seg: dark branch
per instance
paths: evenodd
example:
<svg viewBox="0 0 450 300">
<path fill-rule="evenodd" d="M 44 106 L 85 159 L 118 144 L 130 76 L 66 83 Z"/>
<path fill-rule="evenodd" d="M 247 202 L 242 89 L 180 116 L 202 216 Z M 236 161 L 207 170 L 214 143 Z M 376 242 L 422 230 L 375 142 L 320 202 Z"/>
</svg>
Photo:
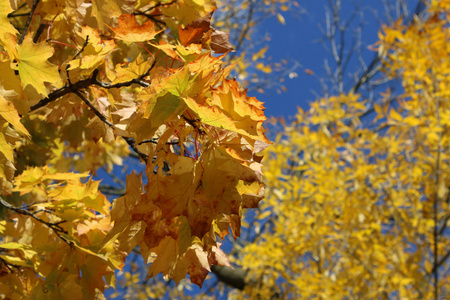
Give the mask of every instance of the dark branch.
<svg viewBox="0 0 450 300">
<path fill-rule="evenodd" d="M 95 84 L 97 82 L 96 77 L 98 73 L 98 70 L 95 70 L 91 78 L 89 78 L 76 82 L 77 83 L 67 85 L 50 93 L 46 98 L 42 99 L 36 104 L 30 107 L 31 111 L 33 111 L 45 106 L 49 103 L 58 99 L 70 93 L 72 93 L 81 89 L 83 89 Z"/>
<path fill-rule="evenodd" d="M 92 85 L 96 85 L 106 89 L 126 87 L 130 86 L 133 84 L 138 84 L 144 87 L 150 86 L 150 84 L 144 81 L 143 78 L 149 75 L 150 72 L 156 63 L 156 59 L 147 72 L 139 77 L 126 82 L 116 84 L 112 85 L 108 83 L 101 82 L 97 80 L 98 69 L 94 70 L 91 77 L 77 82 L 73 84 L 71 83 L 67 84 L 63 87 L 52 92 L 46 98 L 42 99 L 36 104 L 30 107 L 31 111 L 33 111 L 45 106 L 49 103 L 58 99 L 70 93 L 74 93 L 79 90 L 87 88 Z"/>
<path fill-rule="evenodd" d="M 177 2 L 177 0 L 173 0 L 173 1 L 166 3 L 161 2 L 145 10 L 144 12 L 148 12 L 158 7 L 162 6 L 171 5 Z"/>
<path fill-rule="evenodd" d="M 120 188 L 108 185 L 101 185 L 100 184 L 99 189 L 103 194 L 112 195 L 121 196 L 125 195 L 126 189 L 124 188 Z"/>
<path fill-rule="evenodd" d="M 40 39 L 39 38 L 42 34 L 46 26 L 46 24 L 45 23 L 41 23 L 35 34 L 35 36 L 33 38 L 33 43 L 38 43 L 36 42 Z"/>
<path fill-rule="evenodd" d="M 7 202 L 1 198 L 0 199 L 0 203 L 8 209 L 16 212 L 17 213 L 28 216 L 33 218 L 37 221 L 45 225 L 51 229 L 52 229 L 55 234 L 62 240 L 70 246 L 72 246 L 72 242 L 71 242 L 62 236 L 61 234 L 68 234 L 68 232 L 61 227 L 60 224 L 67 222 L 65 220 L 53 223 L 45 221 L 35 215 L 39 212 L 42 212 L 42 210 L 34 212 L 32 212 L 26 209 L 15 207 L 11 205 Z M 49 212 L 46 210 L 44 210 L 44 212 Z"/>
<path fill-rule="evenodd" d="M 158 144 L 158 138 L 151 138 L 153 139 L 149 139 L 141 141 L 138 145 L 144 144 L 145 143 L 149 143 Z M 179 143 L 179 141 L 174 141 L 172 142 L 167 142 L 164 144 L 169 145 L 178 145 Z"/>
<path fill-rule="evenodd" d="M 30 12 L 28 17 L 24 28 L 19 41 L 18 44 L 20 45 L 22 44 L 27 32 L 36 9 L 38 4 L 40 0 L 33 0 L 33 4 Z"/>
<path fill-rule="evenodd" d="M 432 269 L 430 273 L 430 274 L 434 274 L 438 269 L 438 268 L 442 266 L 450 256 L 450 250 L 435 264 L 434 264 Z"/>
<path fill-rule="evenodd" d="M 377 53 L 372 60 L 369 65 L 358 78 L 356 82 L 350 90 L 350 92 L 355 93 L 357 93 L 360 88 L 363 84 L 367 82 L 378 73 L 381 69 L 381 57 Z M 417 4 L 417 6 L 415 7 L 413 16 L 421 14 L 421 13 L 426 7 L 426 5 L 424 5 L 425 0 L 420 0 Z M 412 17 L 409 21 L 410 24 L 412 22 L 414 18 Z"/>
<path fill-rule="evenodd" d="M 93 105 L 85 96 L 81 94 L 81 92 L 77 90 L 77 91 L 74 92 L 78 97 L 82 99 L 82 100 L 94 113 L 100 120 L 109 126 L 109 127 L 114 128 L 114 124 L 109 121 L 100 111 L 96 109 Z"/>
<path fill-rule="evenodd" d="M 28 3 L 24 3 L 20 5 L 16 10 L 12 12 L 7 15 L 8 18 L 12 18 L 20 16 L 27 16 L 29 15 L 29 11 L 28 13 L 24 13 L 16 14 L 20 9 L 24 8 L 27 4 Z"/>
<path fill-rule="evenodd" d="M 211 271 L 217 276 L 219 280 L 234 288 L 236 288 L 240 290 L 243 290 L 246 284 L 245 280 L 247 272 L 245 270 L 241 269 L 234 269 L 230 267 L 212 265 L 211 267 Z"/>
<path fill-rule="evenodd" d="M 82 99 L 82 100 L 99 119 L 110 127 L 114 129 L 114 124 L 108 120 L 107 119 L 98 109 L 94 107 L 92 103 L 83 95 L 82 95 L 80 91 L 76 90 L 78 91 L 74 91 L 74 92 L 78 97 Z M 122 137 L 128 144 L 139 156 L 139 157 L 147 163 L 148 159 L 148 155 L 145 154 L 141 152 L 136 148 L 134 139 L 127 137 L 122 136 Z"/>
<path fill-rule="evenodd" d="M 135 152 L 139 155 L 140 159 L 144 160 L 146 164 L 148 161 L 148 155 L 145 154 L 138 150 L 135 144 L 135 140 L 129 137 L 122 137 L 134 151 Z"/>
</svg>

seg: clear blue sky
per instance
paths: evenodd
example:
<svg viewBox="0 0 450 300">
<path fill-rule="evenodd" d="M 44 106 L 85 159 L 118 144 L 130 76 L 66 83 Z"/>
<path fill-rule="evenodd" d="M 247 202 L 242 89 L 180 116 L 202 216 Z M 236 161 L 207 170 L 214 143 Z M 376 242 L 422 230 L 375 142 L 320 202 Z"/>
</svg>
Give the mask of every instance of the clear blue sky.
<svg viewBox="0 0 450 300">
<path fill-rule="evenodd" d="M 308 103 L 316 98 L 312 90 L 321 95 L 321 87 L 317 77 L 325 77 L 324 58 L 331 58 L 322 45 L 318 40 L 323 36 L 319 28 L 319 23 L 325 28 L 325 6 L 328 6 L 328 0 L 316 0 L 314 1 L 298 1 L 304 12 L 301 16 L 294 16 L 288 12 L 283 14 L 286 21 L 285 25 L 280 24 L 275 17 L 265 22 L 259 29 L 261 33 L 267 32 L 271 38 L 267 55 L 272 57 L 275 62 L 283 58 L 288 58 L 301 64 L 296 71 L 299 77 L 291 79 L 287 78 L 284 84 L 287 88 L 287 92 L 279 94 L 274 90 L 267 90 L 265 94 L 256 93 L 252 95 L 257 97 L 261 101 L 265 102 L 267 116 L 292 116 L 297 110 L 297 106 L 307 109 Z M 366 48 L 377 41 L 380 22 L 378 18 L 384 19 L 384 12 L 382 1 L 365 0 L 361 1 L 364 13 L 364 21 L 365 25 L 362 32 L 363 55 L 368 64 L 376 53 Z M 349 16 L 354 10 L 353 1 L 345 0 L 342 11 L 344 18 Z M 358 70 L 354 60 L 349 66 L 349 72 Z M 306 68 L 312 70 L 315 75 L 310 75 L 305 72 Z M 353 28 L 355 28 L 359 20 L 355 20 Z M 411 5 L 415 5 L 415 1 L 411 1 Z"/>
</svg>

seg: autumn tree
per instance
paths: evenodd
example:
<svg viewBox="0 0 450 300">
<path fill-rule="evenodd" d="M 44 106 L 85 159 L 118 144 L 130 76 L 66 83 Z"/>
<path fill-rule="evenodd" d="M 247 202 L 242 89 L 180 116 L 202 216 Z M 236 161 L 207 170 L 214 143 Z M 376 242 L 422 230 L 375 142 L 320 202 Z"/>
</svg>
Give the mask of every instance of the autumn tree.
<svg viewBox="0 0 450 300">
<path fill-rule="evenodd" d="M 449 294 L 450 245 L 449 234 L 450 217 L 449 204 L 450 173 L 449 148 L 450 120 L 449 81 L 450 1 L 418 2 L 417 6 L 409 6 L 411 12 L 381 28 L 375 57 L 353 80 L 348 90 L 344 86 L 343 58 L 336 52 L 334 68 L 329 68 L 329 80 L 323 91 L 330 93 L 313 102 L 307 112 L 300 109 L 292 123 L 278 122 L 275 126 L 282 129 L 271 148 L 266 150 L 266 199 L 260 203 L 261 214 L 248 215 L 247 242 L 243 241 L 237 245 L 233 261 L 236 269 L 226 269 L 229 273 L 222 276 L 242 280 L 229 291 L 229 298 L 275 299 L 446 299 Z M 339 49 L 340 43 L 336 42 L 330 49 Z"/>
<path fill-rule="evenodd" d="M 138 248 L 145 263 L 149 263 L 148 278 L 161 273 L 177 282 L 189 275 L 191 281 L 201 286 L 212 265 L 230 265 L 217 240 L 232 232 L 234 236 L 239 234 L 242 209 L 255 207 L 263 196 L 260 152 L 268 145 L 262 124 L 265 119 L 261 102 L 249 96 L 230 75 L 233 67 L 223 63 L 232 48 L 227 34 L 211 25 L 215 4 L 210 0 L 140 1 L 16 1 L 0 0 L 0 102 L 1 108 L 0 155 L 1 218 L 0 225 L 0 296 L 9 299 L 102 299 L 106 288 L 115 287 L 115 271 L 123 268 L 126 257 Z M 99 190 L 100 182 L 91 178 L 105 165 L 109 172 L 131 154 L 139 159 L 145 172 L 127 174 L 125 194 L 111 201 Z"/>
</svg>

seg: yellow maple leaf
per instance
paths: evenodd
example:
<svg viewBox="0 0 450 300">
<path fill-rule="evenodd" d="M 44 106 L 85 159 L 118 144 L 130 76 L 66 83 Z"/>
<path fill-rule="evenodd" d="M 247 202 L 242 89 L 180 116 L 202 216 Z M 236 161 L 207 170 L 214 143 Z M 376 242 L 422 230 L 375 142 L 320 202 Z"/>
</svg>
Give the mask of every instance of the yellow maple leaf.
<svg viewBox="0 0 450 300">
<path fill-rule="evenodd" d="M 5 156 L 7 160 L 12 161 L 14 160 L 13 151 L 13 147 L 7 142 L 3 133 L 1 131 L 0 134 L 0 152 Z"/>
<path fill-rule="evenodd" d="M 16 46 L 18 58 L 17 59 L 18 63 L 17 70 L 24 86 L 31 85 L 35 88 L 38 93 L 47 96 L 48 94 L 45 86 L 45 82 L 51 83 L 57 87 L 61 85 L 62 81 L 57 66 L 52 64 L 47 61 L 53 54 L 54 50 L 51 46 L 47 46 L 45 42 L 34 44 L 30 35 L 27 35 L 22 44 Z"/>
<path fill-rule="evenodd" d="M 30 135 L 28 131 L 20 121 L 20 117 L 12 103 L 8 102 L 1 94 L 0 96 L 0 115 L 7 121 L 14 126 L 15 129 L 24 134 L 30 137 Z"/>
<path fill-rule="evenodd" d="M 8 14 L 12 12 L 11 6 L 9 1 L 1 1 L 0 4 L 0 45 L 3 46 L 10 56 L 13 56 L 15 52 L 14 45 L 16 44 L 15 35 L 19 32 L 10 23 L 8 19 Z"/>
<path fill-rule="evenodd" d="M 143 74 L 150 68 L 150 64 L 142 58 L 141 54 L 139 54 L 135 61 L 129 64 L 116 65 L 116 77 L 112 83 L 113 84 L 115 84 L 130 81 L 135 78 L 138 78 Z"/>
</svg>

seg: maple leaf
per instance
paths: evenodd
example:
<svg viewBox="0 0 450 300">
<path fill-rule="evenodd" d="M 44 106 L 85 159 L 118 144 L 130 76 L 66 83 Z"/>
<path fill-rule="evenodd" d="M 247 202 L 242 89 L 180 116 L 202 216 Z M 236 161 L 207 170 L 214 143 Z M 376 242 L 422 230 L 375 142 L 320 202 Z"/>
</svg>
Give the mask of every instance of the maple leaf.
<svg viewBox="0 0 450 300">
<path fill-rule="evenodd" d="M 71 61 L 68 70 L 75 70 L 79 69 L 80 75 L 87 75 L 91 74 L 93 70 L 100 67 L 105 62 L 105 58 L 116 49 L 116 45 L 114 40 L 103 40 L 100 38 L 98 30 L 96 30 L 90 27 L 86 26 L 82 27 L 80 32 L 77 32 L 78 36 L 82 38 L 83 42 L 89 37 L 88 44 L 84 47 L 83 51 L 83 55 L 81 58 L 77 58 Z"/>
<path fill-rule="evenodd" d="M 179 30 L 179 35 L 181 43 L 186 46 L 192 43 L 198 43 L 202 40 L 204 33 L 208 32 L 211 28 L 211 18 L 214 12 L 213 11 L 203 17 L 195 20 L 190 23 L 184 28 L 180 27 Z"/>
<path fill-rule="evenodd" d="M 139 55 L 136 59 L 136 60 L 129 64 L 117 65 L 116 66 L 116 77 L 113 81 L 112 84 L 120 83 L 129 81 L 133 79 L 138 78 L 146 72 L 150 67 L 150 65 L 148 61 L 144 61 L 140 53 Z"/>
<path fill-rule="evenodd" d="M 24 126 L 20 121 L 20 117 L 17 112 L 13 104 L 8 101 L 1 95 L 0 96 L 0 115 L 7 121 L 14 126 L 14 128 L 23 134 L 24 134 L 30 138 L 30 134 Z"/>
<path fill-rule="evenodd" d="M 269 143 L 264 134 L 262 123 L 265 119 L 263 112 L 263 108 L 262 104 L 247 96 L 238 89 L 234 81 L 230 81 L 224 80 L 222 86 L 217 89 L 217 93 L 213 95 L 213 105 L 207 105 L 201 104 L 189 97 L 182 98 L 186 104 L 199 118 L 203 123 L 237 132 L 252 139 L 260 140 L 266 143 Z M 233 106 L 233 110 L 229 109 Z"/>
<path fill-rule="evenodd" d="M 48 62 L 47 59 L 53 55 L 54 49 L 46 44 L 45 42 L 34 44 L 30 35 L 28 34 L 25 38 L 22 45 L 16 45 L 17 53 L 17 68 L 24 87 L 30 85 L 34 87 L 38 93 L 39 93 L 47 97 L 48 93 L 44 82 L 52 83 L 55 87 L 59 87 L 62 83 L 61 77 L 58 71 L 58 67 Z"/>
<path fill-rule="evenodd" d="M 185 46 L 194 43 L 201 43 L 205 42 L 210 44 L 210 49 L 217 53 L 224 53 L 229 52 L 234 50 L 233 46 L 230 44 L 229 39 L 230 34 L 214 29 L 211 25 L 211 18 L 214 12 L 213 11 L 201 18 L 195 20 L 188 24 L 185 28 L 179 27 L 179 35 L 181 43 Z M 208 38 L 210 40 L 208 43 Z"/>
<path fill-rule="evenodd" d="M 122 13 L 121 5 L 119 5 L 124 3 L 116 0 L 92 0 L 92 15 L 96 18 L 98 26 L 101 30 L 105 30 L 105 25 L 109 24 L 112 18 L 119 17 Z"/>
<path fill-rule="evenodd" d="M 235 50 L 229 41 L 229 38 L 230 34 L 222 31 L 216 30 L 214 30 L 211 34 L 211 41 L 210 46 L 213 51 L 217 53 L 225 53 Z"/>
<path fill-rule="evenodd" d="M 128 42 L 139 42 L 150 41 L 154 39 L 156 35 L 163 31 L 155 31 L 155 26 L 152 21 L 148 21 L 142 25 L 138 24 L 134 15 L 130 14 L 124 14 L 119 17 L 118 22 L 119 22 L 118 26 L 110 29 L 115 33 L 115 38 L 121 40 Z"/>
<path fill-rule="evenodd" d="M 170 237 L 166 237 L 158 244 L 160 245 L 150 250 L 153 252 L 158 254 L 152 263 L 149 268 L 148 274 L 148 278 L 152 277 L 160 273 L 167 275 L 173 268 L 176 263 L 177 253 L 178 253 L 177 244 L 176 240 Z M 186 277 L 186 272 L 182 275 L 178 274 L 178 276 L 173 279 L 177 282 Z"/>
<path fill-rule="evenodd" d="M 169 44 L 165 41 L 160 39 L 159 44 L 150 43 L 150 45 L 162 51 L 167 55 L 172 58 L 174 58 L 178 57 L 178 56 L 174 49 L 176 49 L 176 46 Z"/>
<path fill-rule="evenodd" d="M 18 32 L 10 22 L 7 15 L 13 11 L 10 5 L 9 1 L 1 1 L 0 4 L 0 43 L 8 53 L 10 57 L 14 57 L 16 52 L 14 47 L 16 43 L 16 35 Z"/>
<path fill-rule="evenodd" d="M 14 161 L 13 147 L 7 142 L 4 134 L 0 132 L 0 152 L 4 155 L 6 159 L 10 161 Z"/>
</svg>

